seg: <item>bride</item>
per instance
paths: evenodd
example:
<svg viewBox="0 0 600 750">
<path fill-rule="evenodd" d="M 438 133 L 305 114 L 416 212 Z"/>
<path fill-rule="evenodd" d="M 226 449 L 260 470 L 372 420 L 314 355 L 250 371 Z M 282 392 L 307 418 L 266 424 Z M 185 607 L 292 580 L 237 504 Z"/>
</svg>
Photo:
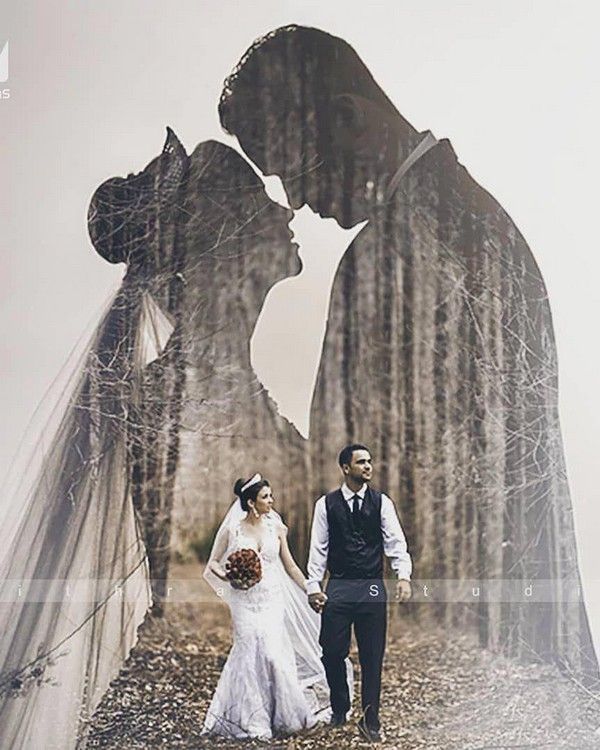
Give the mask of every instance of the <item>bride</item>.
<svg viewBox="0 0 600 750">
<path fill-rule="evenodd" d="M 329 693 L 318 643 L 319 617 L 308 605 L 305 592 L 306 579 L 293 558 L 287 542 L 287 528 L 273 508 L 273 496 L 269 482 L 256 473 L 249 481 L 237 480 L 234 490 L 237 499 L 230 508 L 217 533 L 204 574 L 205 578 L 230 607 L 233 631 L 233 645 L 223 669 L 206 715 L 202 733 L 234 738 L 270 739 L 275 735 L 284 735 L 313 727 L 318 721 L 330 719 Z M 259 581 L 247 589 L 234 587 L 229 580 L 224 565 L 228 556 L 240 549 L 253 549 L 259 556 L 262 574 Z"/>
</svg>

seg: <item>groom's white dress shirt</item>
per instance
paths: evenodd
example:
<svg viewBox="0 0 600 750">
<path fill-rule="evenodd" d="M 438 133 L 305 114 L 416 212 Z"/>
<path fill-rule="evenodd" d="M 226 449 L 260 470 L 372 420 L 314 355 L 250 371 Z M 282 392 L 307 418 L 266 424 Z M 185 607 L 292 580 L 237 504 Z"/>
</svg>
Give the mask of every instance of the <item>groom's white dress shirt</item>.
<svg viewBox="0 0 600 750">
<path fill-rule="evenodd" d="M 392 500 L 382 492 L 381 519 L 384 553 L 390 560 L 391 566 L 399 579 L 409 580 L 412 572 L 412 561 L 407 549 L 406 540 Z M 325 496 L 321 496 L 315 504 L 311 534 L 309 557 L 307 567 L 307 594 L 321 592 L 321 582 L 326 573 L 329 541 L 329 534 L 325 501 Z M 367 487 L 366 482 L 356 494 L 344 483 L 341 487 L 342 494 L 352 511 L 353 496 L 358 494 L 360 510 Z"/>
</svg>

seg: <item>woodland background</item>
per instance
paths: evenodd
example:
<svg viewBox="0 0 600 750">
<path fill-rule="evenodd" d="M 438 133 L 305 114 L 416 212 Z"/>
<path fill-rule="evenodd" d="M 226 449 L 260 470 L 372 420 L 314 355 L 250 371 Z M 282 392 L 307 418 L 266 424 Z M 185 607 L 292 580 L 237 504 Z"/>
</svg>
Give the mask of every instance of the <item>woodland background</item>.
<svg viewBox="0 0 600 750">
<path fill-rule="evenodd" d="M 379 3 L 374 13 L 358 6 L 349 14 L 339 5 L 257 3 L 247 24 L 230 23 L 236 3 L 181 3 L 165 17 L 160 4 L 131 2 L 124 6 L 108 3 L 99 8 L 50 3 L 3 7 L 2 26 L 11 45 L 10 100 L 1 102 L 0 116 L 5 137 L 0 152 L 9 197 L 2 203 L 3 252 L 3 424 L 2 455 L 5 466 L 35 405 L 81 332 L 110 291 L 120 284 L 120 271 L 99 261 L 88 240 L 84 214 L 92 191 L 106 177 L 140 170 L 161 144 L 165 123 L 173 126 L 189 151 L 208 136 L 224 140 L 215 118 L 220 82 L 254 36 L 290 20 L 322 26 L 352 43 L 404 115 L 416 126 L 450 138 L 462 164 L 503 204 L 528 241 L 545 277 L 553 310 L 561 373 L 562 418 L 586 599 L 594 633 L 599 629 L 593 570 L 595 565 L 596 484 L 594 450 L 598 434 L 596 375 L 599 355 L 591 345 L 598 308 L 597 257 L 590 251 L 593 228 L 593 181 L 599 154 L 585 136 L 599 118 L 592 96 L 596 68 L 591 3 L 566 4 L 462 3 L 450 9 L 439 2 L 422 5 Z M 335 263 L 310 250 L 321 246 L 325 231 L 335 235 L 331 256 L 338 256 L 351 239 L 303 211 L 294 223 L 307 270 L 304 282 L 320 278 L 315 290 L 316 304 L 300 309 L 297 319 L 282 316 L 283 298 L 274 292 L 262 314 L 253 349 L 254 366 L 283 413 L 305 430 L 308 399 L 315 373 L 315 332 L 322 333 L 323 305 Z M 301 369 L 284 344 L 291 324 L 295 333 Z M 144 34 L 137 33 L 141 8 L 145 15 Z"/>
</svg>

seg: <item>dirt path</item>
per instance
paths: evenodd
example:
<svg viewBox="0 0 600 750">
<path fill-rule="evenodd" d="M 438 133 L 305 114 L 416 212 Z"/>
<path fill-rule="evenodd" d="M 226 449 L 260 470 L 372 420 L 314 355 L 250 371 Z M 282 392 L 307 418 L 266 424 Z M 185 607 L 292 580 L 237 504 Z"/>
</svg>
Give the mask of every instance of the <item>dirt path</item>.
<svg viewBox="0 0 600 750">
<path fill-rule="evenodd" d="M 402 750 L 470 750 L 544 748 L 548 750 L 600 750 L 600 700 L 560 675 L 554 668 L 545 665 L 523 666 L 481 650 L 463 637 L 455 636 L 450 641 L 442 631 L 423 631 L 395 612 L 391 617 L 384 668 L 381 717 L 385 740 L 378 747 Z M 231 643 L 228 610 L 221 602 L 206 604 L 172 604 L 163 620 L 148 619 L 140 630 L 140 639 L 118 678 L 114 681 L 91 722 L 90 747 L 136 750 L 155 748 L 286 748 L 290 750 L 337 750 L 342 747 L 363 748 L 370 746 L 359 738 L 355 724 L 360 703 L 358 695 L 350 724 L 334 730 L 326 728 L 269 743 L 256 741 L 234 742 L 199 737 L 203 719 Z M 358 660 L 354 649 L 351 654 L 359 678 Z"/>
</svg>

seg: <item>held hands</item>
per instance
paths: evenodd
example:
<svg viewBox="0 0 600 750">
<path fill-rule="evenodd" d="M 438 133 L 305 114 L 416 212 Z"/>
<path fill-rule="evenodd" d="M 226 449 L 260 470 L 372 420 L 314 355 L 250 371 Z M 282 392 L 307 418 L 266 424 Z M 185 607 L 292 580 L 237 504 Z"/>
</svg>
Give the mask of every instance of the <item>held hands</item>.
<svg viewBox="0 0 600 750">
<path fill-rule="evenodd" d="M 399 579 L 396 584 L 395 601 L 401 602 L 408 601 L 411 597 L 412 594 L 411 585 L 409 581 L 405 579 Z"/>
<path fill-rule="evenodd" d="M 325 605 L 327 601 L 327 595 L 323 592 L 316 592 L 308 595 L 308 602 L 311 607 L 317 614 L 321 614 Z"/>
</svg>

